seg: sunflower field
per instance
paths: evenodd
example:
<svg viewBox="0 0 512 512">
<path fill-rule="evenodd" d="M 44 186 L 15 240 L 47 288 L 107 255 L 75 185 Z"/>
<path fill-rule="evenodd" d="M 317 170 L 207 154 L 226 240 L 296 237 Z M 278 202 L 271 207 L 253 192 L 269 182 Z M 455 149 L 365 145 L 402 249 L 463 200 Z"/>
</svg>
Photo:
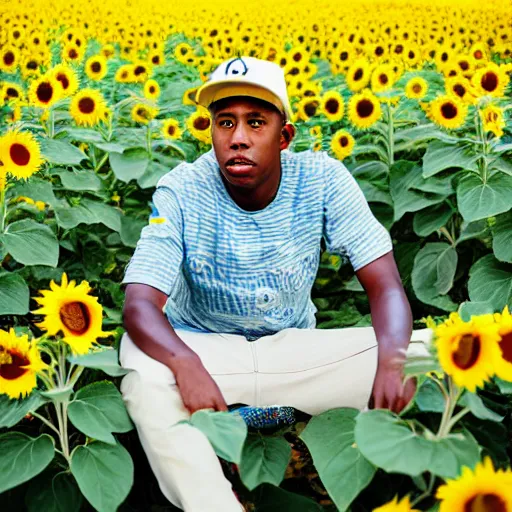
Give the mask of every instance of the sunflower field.
<svg viewBox="0 0 512 512">
<path fill-rule="evenodd" d="M 175 511 L 158 489 L 118 390 L 124 370 L 118 365 L 117 348 L 122 333 L 123 273 L 151 212 L 151 196 L 159 179 L 183 161 L 191 162 L 211 148 L 209 112 L 195 105 L 195 92 L 218 64 L 229 58 L 252 56 L 276 62 L 284 69 L 297 132 L 291 151 L 325 151 L 345 164 L 362 189 L 374 214 L 393 236 L 395 258 L 413 310 L 416 328 L 430 327 L 434 334 L 428 355 L 408 358 L 405 378 L 417 378 L 417 394 L 400 416 L 385 410 L 337 409 L 267 431 L 250 428 L 237 414 L 197 411 L 189 421 L 207 434 L 248 511 L 369 511 L 512 512 L 512 47 L 512 2 L 499 0 L 486 4 L 472 0 L 360 0 L 351 5 L 323 0 L 248 0 L 242 3 L 199 0 L 192 4 L 147 1 L 0 0 L 0 507 L 2 511 Z M 318 329 L 371 325 L 368 300 L 347 259 L 324 250 L 313 290 Z"/>
</svg>

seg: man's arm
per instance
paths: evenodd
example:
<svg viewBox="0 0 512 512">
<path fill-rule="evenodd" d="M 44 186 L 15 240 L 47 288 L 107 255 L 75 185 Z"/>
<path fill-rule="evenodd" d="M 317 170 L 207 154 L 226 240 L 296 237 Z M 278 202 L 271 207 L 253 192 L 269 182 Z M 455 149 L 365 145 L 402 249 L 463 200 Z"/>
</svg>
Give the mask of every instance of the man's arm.
<svg viewBox="0 0 512 512">
<path fill-rule="evenodd" d="M 373 407 L 378 408 L 388 408 L 396 412 L 404 408 L 411 399 L 415 391 L 415 384 L 411 379 L 403 386 L 403 376 L 402 371 L 406 356 L 406 352 L 412 332 L 412 314 L 392 252 L 389 252 L 357 271 L 356 275 L 368 296 L 371 310 L 372 322 L 378 342 L 378 366 L 372 393 Z"/>
<path fill-rule="evenodd" d="M 162 311 L 167 299 L 166 294 L 148 285 L 131 283 L 127 285 L 123 313 L 124 325 L 130 337 L 137 346 L 149 356 L 165 365 L 173 372 L 185 406 L 192 413 L 199 409 L 210 408 L 217 410 L 227 410 L 227 406 L 218 387 L 213 379 L 204 367 L 198 355 L 183 342 L 178 336 Z"/>
</svg>

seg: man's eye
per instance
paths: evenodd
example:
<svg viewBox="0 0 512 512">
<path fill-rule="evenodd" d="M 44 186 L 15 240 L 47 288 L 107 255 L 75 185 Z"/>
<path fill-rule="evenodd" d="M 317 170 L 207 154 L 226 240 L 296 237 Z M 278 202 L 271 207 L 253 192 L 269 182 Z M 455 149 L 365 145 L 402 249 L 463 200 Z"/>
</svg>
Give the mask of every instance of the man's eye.
<svg viewBox="0 0 512 512">
<path fill-rule="evenodd" d="M 220 126 L 223 127 L 231 127 L 232 125 L 232 121 L 228 120 L 221 120 L 219 123 Z"/>
<path fill-rule="evenodd" d="M 253 126 L 254 126 L 258 127 L 263 125 L 263 121 L 262 120 L 254 119 L 252 120 L 250 120 L 249 123 Z"/>
</svg>

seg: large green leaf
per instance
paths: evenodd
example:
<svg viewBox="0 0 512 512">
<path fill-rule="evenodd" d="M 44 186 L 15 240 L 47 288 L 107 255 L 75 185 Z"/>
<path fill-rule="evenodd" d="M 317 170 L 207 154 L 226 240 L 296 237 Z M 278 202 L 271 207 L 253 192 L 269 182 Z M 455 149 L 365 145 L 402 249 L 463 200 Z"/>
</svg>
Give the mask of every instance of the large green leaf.
<svg viewBox="0 0 512 512">
<path fill-rule="evenodd" d="M 68 190 L 79 191 L 100 191 L 103 187 L 103 182 L 95 172 L 88 170 L 83 170 L 54 168 L 51 172 L 55 175 L 59 176 L 63 186 Z"/>
<path fill-rule="evenodd" d="M 316 502 L 306 497 L 296 493 L 287 491 L 281 488 L 268 484 L 263 484 L 253 492 L 252 500 L 255 504 L 257 512 L 322 512 L 324 509 Z"/>
<path fill-rule="evenodd" d="M 454 478 L 459 475 L 463 466 L 473 467 L 478 463 L 480 456 L 480 450 L 478 445 L 469 433 L 464 433 L 451 434 L 440 439 L 428 439 L 412 429 L 407 421 L 386 410 L 373 410 L 362 413 L 357 417 L 355 431 L 355 439 L 361 453 L 372 463 L 388 472 L 397 472 L 412 476 L 417 476 L 427 471 L 443 478 Z"/>
<path fill-rule="evenodd" d="M 512 265 L 499 262 L 491 253 L 478 260 L 470 269 L 470 275 L 468 283 L 468 290 L 471 301 L 478 302 L 487 302 L 491 304 L 494 310 L 502 310 L 508 304 L 509 308 L 512 307 Z"/>
<path fill-rule="evenodd" d="M 482 239 L 489 235 L 489 227 L 485 219 L 469 223 L 467 222 L 462 222 L 459 237 L 456 242 L 456 244 L 469 240 L 477 238 Z"/>
<path fill-rule="evenodd" d="M 78 206 L 72 207 L 61 207 L 54 209 L 58 225 L 65 229 L 71 229 L 83 223 L 88 225 L 92 224 L 101 223 L 114 231 L 121 232 L 121 222 L 122 214 L 118 209 L 100 202 L 92 200 L 87 198 L 83 198 Z"/>
<path fill-rule="evenodd" d="M 447 144 L 441 141 L 435 140 L 429 144 L 426 152 L 423 157 L 423 176 L 426 178 L 433 176 L 439 172 L 449 168 L 460 168 L 468 170 L 477 170 L 477 166 L 476 162 L 479 156 L 471 152 L 468 145 L 455 146 L 451 144 Z"/>
<path fill-rule="evenodd" d="M 45 400 L 36 390 L 27 397 L 19 400 L 11 399 L 6 395 L 0 395 L 0 428 L 6 427 L 10 428 L 14 426 L 23 419 L 26 414 L 36 411 L 41 405 L 45 403 Z"/>
<path fill-rule="evenodd" d="M 41 224 L 31 219 L 24 219 L 8 225 L 3 235 L 0 235 L 0 240 L 4 243 L 7 250 L 16 261 L 25 265 L 45 265 L 56 267 L 58 262 L 59 252 L 59 243 L 54 233 L 47 225 Z"/>
<path fill-rule="evenodd" d="M 28 286 L 23 277 L 18 274 L 10 273 L 0 273 L 0 315 L 24 315 L 28 313 L 29 309 L 30 291 Z"/>
<path fill-rule="evenodd" d="M 249 490 L 253 490 L 259 485 L 266 482 L 279 486 L 283 478 L 291 456 L 291 445 L 282 437 L 264 435 L 260 433 L 249 433 L 244 444 L 241 461 L 239 469 L 241 478 L 244 484 Z"/>
<path fill-rule="evenodd" d="M 491 303 L 485 302 L 478 302 L 466 301 L 459 305 L 458 312 L 461 318 L 466 322 L 470 320 L 472 316 L 476 316 L 485 314 L 494 313 L 494 310 Z"/>
<path fill-rule="evenodd" d="M 87 128 L 79 128 L 65 127 L 62 131 L 67 135 L 70 140 L 81 142 L 92 143 L 100 143 L 104 140 L 101 134 L 97 131 L 93 129 Z"/>
<path fill-rule="evenodd" d="M 480 397 L 475 393 L 466 392 L 462 397 L 459 403 L 464 406 L 469 408 L 472 414 L 478 418 L 483 420 L 487 420 L 491 421 L 500 422 L 504 419 L 504 416 L 497 413 L 487 408 Z"/>
<path fill-rule="evenodd" d="M 512 263 L 512 211 L 507 212 L 496 217 L 496 223 L 492 230 L 493 232 L 493 250 L 497 259 L 504 262 Z"/>
<path fill-rule="evenodd" d="M 112 382 L 104 381 L 90 384 L 80 389 L 68 405 L 68 417 L 75 427 L 88 436 L 114 445 L 116 441 L 111 432 L 126 432 L 132 429 L 133 425 L 129 417 L 120 393 Z"/>
<path fill-rule="evenodd" d="M 206 409 L 201 409 L 192 414 L 188 422 L 203 432 L 209 440 L 218 456 L 226 460 L 239 464 L 241 460 L 243 447 L 247 434 L 247 426 L 244 420 L 238 415 L 227 412 L 217 412 Z"/>
<path fill-rule="evenodd" d="M 83 501 L 83 497 L 73 476 L 66 472 L 62 472 L 55 474 L 51 471 L 47 470 L 33 480 L 27 490 L 25 501 L 29 512 L 79 512 Z"/>
<path fill-rule="evenodd" d="M 54 457 L 55 451 L 53 438 L 46 434 L 41 435 L 37 438 L 30 437 L 20 432 L 8 432 L 0 436 L 0 473 L 2 477 L 0 480 L 0 493 L 1 493 L 31 479 L 45 469 Z"/>
<path fill-rule="evenodd" d="M 512 164 L 509 158 L 500 157 L 496 157 L 496 158 L 490 161 L 488 165 L 489 170 L 497 170 L 510 176 L 512 176 Z"/>
<path fill-rule="evenodd" d="M 452 287 L 458 260 L 457 253 L 454 247 L 445 243 L 428 243 L 419 251 L 415 258 L 412 276 L 412 286 L 419 300 L 423 302 L 437 307 L 446 311 L 455 311 L 457 306 L 446 294 Z"/>
<path fill-rule="evenodd" d="M 512 382 L 506 381 L 502 379 L 496 378 L 495 379 L 496 383 L 499 388 L 501 393 L 506 394 L 512 394 Z"/>
<path fill-rule="evenodd" d="M 109 161 L 116 178 L 126 183 L 134 179 L 137 180 L 144 174 L 149 163 L 149 155 L 144 149 L 140 148 L 127 149 L 124 153 L 109 153 Z"/>
<path fill-rule="evenodd" d="M 49 139 L 46 138 L 41 140 L 41 153 L 51 163 L 59 165 L 78 165 L 84 159 L 88 159 L 88 157 L 78 148 L 72 144 L 63 140 Z"/>
<path fill-rule="evenodd" d="M 325 487 L 338 510 L 345 511 L 359 494 L 371 481 L 376 471 L 375 467 L 363 457 L 355 442 L 354 431 L 358 410 L 347 408 L 339 408 L 330 410 L 312 418 L 300 436 L 307 446 L 313 458 L 314 464 Z"/>
<path fill-rule="evenodd" d="M 82 493 L 92 506 L 99 512 L 115 512 L 128 494 L 133 483 L 133 477 L 134 471 L 133 462 L 127 450 L 120 444 L 112 445 L 99 442 L 94 442 L 87 445 L 81 445 L 75 448 L 71 455 L 71 471 L 77 482 Z"/>
<path fill-rule="evenodd" d="M 458 141 L 458 138 L 451 136 L 447 133 L 442 131 L 435 125 L 430 123 L 399 130 L 396 130 L 394 137 L 395 145 L 395 152 L 407 150 L 414 148 L 426 143 L 429 140 L 435 139 L 454 144 Z"/>
<path fill-rule="evenodd" d="M 115 377 L 123 376 L 131 371 L 120 367 L 118 360 L 118 354 L 117 350 L 109 349 L 105 349 L 100 351 L 90 353 L 83 355 L 73 355 L 68 357 L 68 359 L 71 363 L 90 368 L 98 369 L 103 371 L 110 376 Z"/>
<path fill-rule="evenodd" d="M 491 176 L 484 182 L 478 174 L 468 173 L 459 181 L 457 188 L 457 199 L 460 212 L 466 221 L 470 222 L 482 219 L 505 212 L 512 208 L 512 176 L 497 173 Z"/>
<path fill-rule="evenodd" d="M 150 161 L 143 175 L 138 178 L 137 182 L 140 187 L 144 189 L 148 188 L 155 187 L 161 177 L 168 173 L 172 169 L 155 161 Z M 183 161 L 176 158 L 176 162 L 173 167 L 177 165 Z"/>
<path fill-rule="evenodd" d="M 445 226 L 445 225 L 452 216 L 453 212 L 449 205 L 445 202 L 428 207 L 416 213 L 413 220 L 413 229 L 416 234 L 421 237 L 426 237 Z"/>
<path fill-rule="evenodd" d="M 18 181 L 6 192 L 6 197 L 13 198 L 21 196 L 28 197 L 36 201 L 41 201 L 52 206 L 55 206 L 59 204 L 59 200 L 55 197 L 52 185 L 51 183 L 35 176 L 32 176 L 29 181 Z"/>
<path fill-rule="evenodd" d="M 143 227 L 148 224 L 147 219 L 143 220 L 127 216 L 123 216 L 121 220 L 121 229 L 120 234 L 123 244 L 129 247 L 136 247 L 138 241 Z"/>
<path fill-rule="evenodd" d="M 418 389 L 414 399 L 421 412 L 431 412 L 442 413 L 445 408 L 445 399 L 440 389 L 439 385 L 434 382 L 431 378 L 426 378 Z"/>
</svg>

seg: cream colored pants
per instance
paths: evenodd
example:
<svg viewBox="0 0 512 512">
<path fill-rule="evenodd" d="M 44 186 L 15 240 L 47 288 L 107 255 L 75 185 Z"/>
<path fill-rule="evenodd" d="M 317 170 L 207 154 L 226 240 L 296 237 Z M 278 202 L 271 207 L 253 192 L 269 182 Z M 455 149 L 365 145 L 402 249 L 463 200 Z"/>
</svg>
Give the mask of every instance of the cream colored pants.
<svg viewBox="0 0 512 512">
<path fill-rule="evenodd" d="M 361 410 L 367 406 L 377 366 L 377 344 L 373 327 L 323 330 L 290 328 L 252 342 L 240 335 L 191 332 L 177 329 L 176 333 L 199 357 L 220 388 L 227 404 L 241 403 L 254 406 L 277 405 L 291 406 L 313 415 L 338 407 L 353 407 Z M 120 360 L 122 367 L 134 370 L 122 379 L 121 391 L 129 413 L 135 424 L 143 447 L 163 493 L 170 502 L 188 512 L 240 512 L 241 507 L 223 473 L 218 459 L 206 436 L 196 428 L 186 424 L 174 425 L 191 415 L 183 405 L 173 373 L 164 365 L 144 354 L 125 333 L 121 341 Z M 431 333 L 429 329 L 414 331 L 407 354 L 425 352 L 424 342 L 430 342 Z"/>
</svg>

